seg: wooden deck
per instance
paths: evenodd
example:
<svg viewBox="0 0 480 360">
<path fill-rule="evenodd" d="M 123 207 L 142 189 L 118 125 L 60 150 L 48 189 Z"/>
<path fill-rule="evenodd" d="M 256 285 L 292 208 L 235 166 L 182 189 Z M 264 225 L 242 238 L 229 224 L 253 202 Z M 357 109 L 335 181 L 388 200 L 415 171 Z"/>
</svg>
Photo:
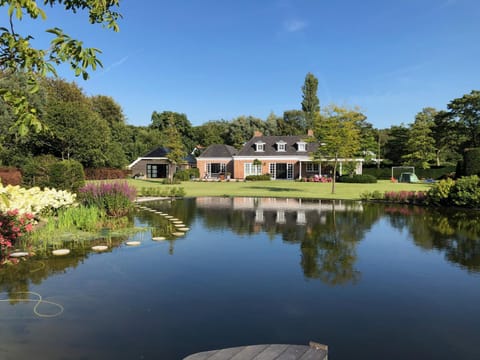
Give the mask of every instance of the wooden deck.
<svg viewBox="0 0 480 360">
<path fill-rule="evenodd" d="M 312 342 L 309 346 L 299 345 L 277 344 L 254 345 L 238 347 L 203 352 L 190 355 L 182 360 L 328 360 L 328 346 Z"/>
</svg>

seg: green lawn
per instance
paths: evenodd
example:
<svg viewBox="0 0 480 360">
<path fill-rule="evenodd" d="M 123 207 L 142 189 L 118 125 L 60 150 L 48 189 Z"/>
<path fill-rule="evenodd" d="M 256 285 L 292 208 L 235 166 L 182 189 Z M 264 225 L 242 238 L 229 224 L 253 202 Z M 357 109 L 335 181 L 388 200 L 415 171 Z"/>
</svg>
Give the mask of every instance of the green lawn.
<svg viewBox="0 0 480 360">
<path fill-rule="evenodd" d="M 214 196 L 243 196 L 266 197 L 284 197 L 307 198 L 336 199 L 349 199 L 356 200 L 360 199 L 360 194 L 367 191 L 371 192 L 376 190 L 382 193 L 386 191 L 423 191 L 428 190 L 430 185 L 423 184 L 392 183 L 389 181 L 380 181 L 375 184 L 359 184 L 337 183 L 335 194 L 331 194 L 331 183 L 308 183 L 291 181 L 278 180 L 274 181 L 242 182 L 184 182 L 180 185 L 173 185 L 184 187 L 187 197 Z M 140 189 L 143 187 L 166 187 L 172 185 L 164 185 L 155 180 L 129 180 L 129 183 Z"/>
</svg>

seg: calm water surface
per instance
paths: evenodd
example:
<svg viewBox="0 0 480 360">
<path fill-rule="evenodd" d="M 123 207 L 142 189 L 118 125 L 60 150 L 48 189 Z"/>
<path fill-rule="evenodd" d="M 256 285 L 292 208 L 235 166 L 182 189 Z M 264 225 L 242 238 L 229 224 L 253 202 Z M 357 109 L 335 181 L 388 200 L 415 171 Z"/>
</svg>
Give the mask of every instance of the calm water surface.
<svg viewBox="0 0 480 360">
<path fill-rule="evenodd" d="M 200 198 L 147 204 L 182 220 L 190 229 L 185 236 L 177 238 L 171 235 L 173 225 L 161 215 L 140 209 L 135 216 L 136 224 L 151 229 L 132 238 L 141 241 L 140 247 L 125 246 L 126 238 L 112 239 L 107 253 L 94 253 L 88 247 L 78 248 L 69 256 L 52 258 L 38 256 L 0 271 L 0 299 L 11 299 L 0 303 L 0 359 L 180 359 L 191 353 L 225 347 L 265 343 L 285 343 L 306 344 L 311 340 L 330 345 L 330 359 L 480 359 L 480 218 L 478 213 L 430 210 L 410 207 L 360 204 L 355 202 L 309 201 L 293 199 Z M 26 291 L 38 293 L 46 300 L 63 306 L 63 312 L 57 316 L 43 317 L 61 312 L 56 304 L 28 302 L 14 299 L 39 297 Z M 168 236 L 164 242 L 152 242 L 152 236 Z"/>
</svg>

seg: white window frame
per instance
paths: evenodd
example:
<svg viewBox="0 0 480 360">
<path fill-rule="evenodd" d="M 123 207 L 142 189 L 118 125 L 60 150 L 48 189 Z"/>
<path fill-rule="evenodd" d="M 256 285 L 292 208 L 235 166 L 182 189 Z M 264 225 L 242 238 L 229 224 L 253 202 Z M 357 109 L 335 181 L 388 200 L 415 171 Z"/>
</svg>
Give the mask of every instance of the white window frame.
<svg viewBox="0 0 480 360">
<path fill-rule="evenodd" d="M 265 150 L 265 143 L 261 142 L 257 142 L 256 144 L 255 142 L 256 150 L 254 151 L 259 152 L 264 152 Z"/>
<path fill-rule="evenodd" d="M 277 144 L 277 151 L 280 152 L 285 152 L 286 150 L 286 144 L 287 146 L 286 142 L 285 142 L 281 141 L 283 142 L 279 142 L 275 143 Z"/>
<path fill-rule="evenodd" d="M 303 142 L 298 142 L 297 144 L 298 148 L 297 152 L 306 152 L 307 143 Z"/>
<path fill-rule="evenodd" d="M 306 162 L 306 172 L 309 173 L 318 173 L 319 171 L 319 164 L 317 163 L 308 162 L 307 164 Z"/>
</svg>

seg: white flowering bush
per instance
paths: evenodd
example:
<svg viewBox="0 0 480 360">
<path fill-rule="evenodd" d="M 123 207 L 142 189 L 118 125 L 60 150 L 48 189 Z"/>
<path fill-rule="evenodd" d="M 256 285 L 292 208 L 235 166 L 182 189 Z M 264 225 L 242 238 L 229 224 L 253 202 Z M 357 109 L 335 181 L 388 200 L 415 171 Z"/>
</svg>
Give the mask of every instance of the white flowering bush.
<svg viewBox="0 0 480 360">
<path fill-rule="evenodd" d="M 4 188 L 0 183 L 0 212 L 6 212 L 12 210 L 17 209 L 20 214 L 29 213 L 36 215 L 56 213 L 59 209 L 77 205 L 76 204 L 76 195 L 64 190 L 59 190 L 46 188 L 43 190 L 37 187 L 27 189 L 17 186 L 8 185 Z"/>
</svg>

